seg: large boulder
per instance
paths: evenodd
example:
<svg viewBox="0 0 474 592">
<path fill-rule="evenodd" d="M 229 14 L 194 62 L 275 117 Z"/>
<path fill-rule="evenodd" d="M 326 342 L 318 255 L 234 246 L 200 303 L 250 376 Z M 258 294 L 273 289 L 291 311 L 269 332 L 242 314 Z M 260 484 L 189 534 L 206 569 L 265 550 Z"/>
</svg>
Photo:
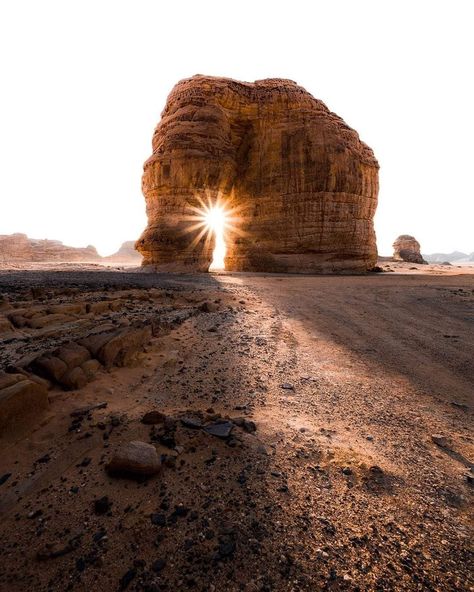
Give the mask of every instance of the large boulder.
<svg viewBox="0 0 474 592">
<path fill-rule="evenodd" d="M 411 235 L 400 235 L 393 244 L 394 251 L 393 256 L 395 260 L 413 263 L 422 264 L 426 263 L 421 254 L 419 242 Z"/>
<path fill-rule="evenodd" d="M 9 428 L 12 428 L 29 420 L 36 416 L 40 411 L 48 407 L 48 391 L 46 386 L 38 381 L 29 380 L 24 374 L 8 374 L 0 371 L 0 433 Z"/>
<path fill-rule="evenodd" d="M 207 270 L 211 262 L 214 241 L 202 233 L 198 211 L 205 204 L 219 203 L 231 212 L 225 238 L 227 246 L 225 266 L 230 270 L 283 271 L 292 272 L 365 271 L 375 264 L 377 256 L 373 219 L 377 204 L 378 184 L 378 164 L 372 151 L 344 121 L 292 80 L 270 79 L 247 83 L 224 78 L 196 75 L 177 84 L 170 94 L 153 138 L 153 155 L 145 162 L 142 185 L 147 207 L 148 226 L 135 246 L 144 256 L 143 264 L 159 270 Z"/>
</svg>

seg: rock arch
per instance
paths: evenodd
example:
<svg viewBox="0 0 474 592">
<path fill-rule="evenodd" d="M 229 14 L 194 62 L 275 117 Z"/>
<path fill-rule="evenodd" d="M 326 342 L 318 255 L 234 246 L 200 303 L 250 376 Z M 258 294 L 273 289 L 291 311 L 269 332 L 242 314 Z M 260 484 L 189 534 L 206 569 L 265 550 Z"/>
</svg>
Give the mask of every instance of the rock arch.
<svg viewBox="0 0 474 592">
<path fill-rule="evenodd" d="M 203 237 L 196 242 L 195 232 L 189 232 L 189 209 L 204 201 L 219 199 L 238 212 L 237 232 L 228 232 L 226 269 L 249 271 L 321 272 L 365 271 L 375 264 L 377 255 L 373 219 L 377 204 L 378 184 L 378 164 L 372 151 L 344 121 L 292 80 L 269 79 L 248 83 L 222 78 L 197 75 L 179 82 L 171 92 L 153 137 L 153 155 L 145 162 L 142 185 L 147 207 L 148 225 L 135 246 L 144 257 L 143 265 L 170 271 L 207 271 L 212 258 L 212 242 Z"/>
</svg>

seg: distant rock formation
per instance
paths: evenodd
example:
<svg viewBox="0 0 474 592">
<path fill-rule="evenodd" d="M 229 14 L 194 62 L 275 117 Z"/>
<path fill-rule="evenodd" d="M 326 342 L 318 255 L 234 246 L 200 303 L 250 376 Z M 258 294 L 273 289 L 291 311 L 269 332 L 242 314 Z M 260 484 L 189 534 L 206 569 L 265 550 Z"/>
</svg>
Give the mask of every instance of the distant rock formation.
<svg viewBox="0 0 474 592">
<path fill-rule="evenodd" d="M 101 259 L 94 246 L 90 245 L 84 248 L 77 248 L 64 245 L 60 241 L 44 239 L 29 239 L 26 234 L 17 233 L 12 235 L 0 235 L 0 262 L 4 263 L 15 262 L 71 262 L 88 261 L 95 262 Z"/>
<path fill-rule="evenodd" d="M 246 83 L 224 78 L 197 75 L 177 83 L 170 94 L 153 138 L 153 155 L 145 162 L 142 185 L 147 207 L 148 226 L 135 246 L 144 256 L 143 264 L 162 270 L 207 271 L 212 259 L 213 241 L 199 235 L 189 218 L 192 208 L 200 206 L 200 201 L 223 202 L 226 208 L 235 209 L 233 225 L 226 233 L 227 252 L 225 264 L 227 270 L 310 272 L 366 271 L 374 266 L 377 256 L 373 219 L 377 204 L 379 167 L 372 151 L 346 123 L 321 102 L 291 80 L 269 79 Z"/>
<path fill-rule="evenodd" d="M 140 264 L 142 257 L 140 253 L 135 249 L 135 241 L 125 241 L 121 246 L 117 252 L 103 259 L 110 262 L 127 262 L 133 263 Z"/>
<path fill-rule="evenodd" d="M 426 264 L 426 263 L 421 254 L 419 242 L 411 235 L 400 235 L 393 244 L 394 253 L 392 257 L 396 260 L 420 264 Z"/>
<path fill-rule="evenodd" d="M 468 254 L 463 252 L 455 251 L 450 253 L 443 253 L 425 254 L 423 255 L 424 259 L 430 263 L 440 263 L 444 262 L 457 263 L 474 262 L 474 252 Z"/>
<path fill-rule="evenodd" d="M 123 243 L 118 251 L 109 257 L 101 257 L 94 246 L 90 245 L 84 248 L 79 248 L 67 246 L 60 241 L 44 239 L 29 239 L 26 234 L 17 233 L 10 235 L 0 235 L 0 263 L 45 262 L 82 262 L 105 263 L 131 263 L 140 264 L 142 257 L 134 248 L 134 241 L 127 241 Z"/>
</svg>

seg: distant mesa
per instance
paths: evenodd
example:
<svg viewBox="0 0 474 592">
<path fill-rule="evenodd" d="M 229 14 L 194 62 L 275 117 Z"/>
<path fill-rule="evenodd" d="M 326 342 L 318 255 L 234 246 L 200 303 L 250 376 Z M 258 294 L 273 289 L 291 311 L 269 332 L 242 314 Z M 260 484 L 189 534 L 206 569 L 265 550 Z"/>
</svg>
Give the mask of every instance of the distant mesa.
<svg viewBox="0 0 474 592">
<path fill-rule="evenodd" d="M 226 249 L 225 269 L 235 271 L 318 272 L 366 271 L 376 265 L 377 255 L 373 219 L 377 204 L 379 166 L 373 152 L 345 122 L 322 102 L 291 80 L 274 78 L 247 83 L 225 78 L 197 75 L 176 83 L 169 96 L 152 141 L 153 153 L 145 163 L 142 185 L 147 207 L 148 225 L 136 245 L 144 257 L 143 264 L 162 271 L 207 271 L 211 263 L 214 243 L 190 218 L 204 204 L 219 202 L 230 212 L 231 220 L 225 234 Z"/>
<path fill-rule="evenodd" d="M 64 245 L 61 241 L 45 239 L 32 239 L 21 233 L 17 233 L 10 235 L 0 235 L 0 263 L 45 263 L 56 262 L 60 263 L 73 262 L 105 263 L 110 262 L 134 263 L 139 264 L 142 256 L 133 249 L 133 241 L 124 242 L 116 253 L 108 257 L 101 257 L 94 246 L 90 245 L 84 248 L 73 247 Z"/>
<path fill-rule="evenodd" d="M 411 235 L 400 235 L 393 244 L 394 253 L 392 258 L 396 261 L 402 261 L 419 264 L 426 264 L 426 262 L 421 254 L 419 242 Z"/>
</svg>

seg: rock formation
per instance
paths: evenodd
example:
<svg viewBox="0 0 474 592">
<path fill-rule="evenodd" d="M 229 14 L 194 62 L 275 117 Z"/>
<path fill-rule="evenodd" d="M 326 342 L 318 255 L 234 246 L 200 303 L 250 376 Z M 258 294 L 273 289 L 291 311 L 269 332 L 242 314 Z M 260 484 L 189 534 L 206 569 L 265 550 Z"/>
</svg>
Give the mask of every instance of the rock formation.
<svg viewBox="0 0 474 592">
<path fill-rule="evenodd" d="M 29 239 L 26 234 L 17 233 L 10 235 L 0 235 L 0 263 L 47 262 L 79 262 L 110 263 L 133 263 L 139 265 L 143 257 L 134 249 L 134 241 L 125 241 L 116 253 L 107 257 L 101 257 L 94 246 L 90 245 L 84 248 L 79 248 L 67 246 L 60 241 L 44 239 Z"/>
<path fill-rule="evenodd" d="M 104 258 L 104 260 L 111 262 L 137 263 L 137 265 L 141 262 L 142 258 L 139 252 L 135 248 L 135 241 L 125 241 L 121 246 L 117 252 L 111 255 Z"/>
<path fill-rule="evenodd" d="M 0 235 L 0 263 L 21 262 L 62 262 L 99 261 L 100 257 L 94 246 L 90 245 L 84 248 L 77 248 L 64 245 L 61 241 L 43 239 L 30 239 L 24 234 L 17 233 L 10 235 Z"/>
<path fill-rule="evenodd" d="M 170 94 L 153 138 L 153 155 L 145 162 L 142 186 L 147 205 L 148 225 L 135 247 L 144 255 L 144 265 L 151 265 L 160 270 L 208 270 L 212 257 L 213 241 L 199 236 L 189 215 L 202 202 L 219 202 L 232 212 L 231 223 L 226 230 L 226 269 L 294 272 L 365 271 L 375 265 L 377 253 L 373 223 L 378 191 L 378 164 L 372 151 L 344 121 L 292 80 L 269 79 L 248 83 L 222 78 L 197 75 L 177 83 Z"/>
<path fill-rule="evenodd" d="M 394 253 L 393 256 L 394 260 L 404 261 L 412 263 L 424 264 L 426 263 L 421 254 L 419 242 L 411 235 L 400 235 L 393 244 Z"/>
</svg>

